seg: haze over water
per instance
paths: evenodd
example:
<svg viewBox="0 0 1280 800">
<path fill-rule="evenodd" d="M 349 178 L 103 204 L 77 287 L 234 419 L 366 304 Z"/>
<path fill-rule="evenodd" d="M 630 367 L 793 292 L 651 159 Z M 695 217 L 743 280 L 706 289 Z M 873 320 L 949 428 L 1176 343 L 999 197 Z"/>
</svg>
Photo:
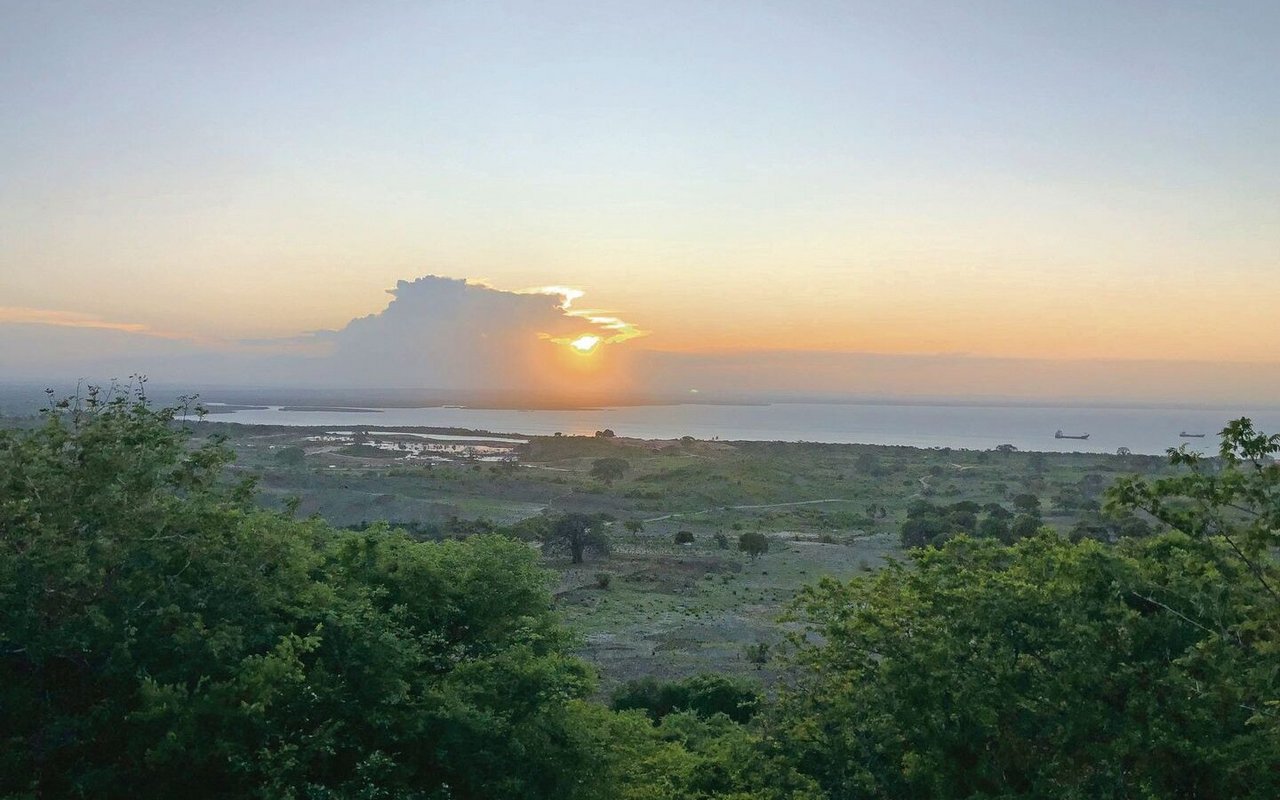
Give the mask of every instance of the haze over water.
<svg viewBox="0 0 1280 800">
<path fill-rule="evenodd" d="M 440 407 L 422 408 L 388 408 L 375 411 L 285 411 L 275 407 L 212 415 L 209 419 L 236 423 L 334 427 L 375 426 L 381 429 L 408 426 L 475 429 L 506 433 L 588 435 L 608 427 L 619 436 L 670 440 L 687 434 L 702 439 L 852 443 L 986 450 L 1008 443 L 1024 451 L 1113 453 L 1122 446 L 1141 454 L 1163 454 L 1167 448 L 1186 444 L 1196 451 L 1214 451 L 1218 443 L 1216 434 L 1229 419 L 1249 415 L 1262 430 L 1280 430 L 1280 409 L 1205 409 L 833 404 L 784 403 L 767 405 L 665 405 L 576 410 L 513 410 Z M 1053 438 L 1059 428 L 1066 434 L 1091 434 L 1087 440 Z M 1204 438 L 1180 438 L 1183 432 L 1207 434 Z"/>
</svg>

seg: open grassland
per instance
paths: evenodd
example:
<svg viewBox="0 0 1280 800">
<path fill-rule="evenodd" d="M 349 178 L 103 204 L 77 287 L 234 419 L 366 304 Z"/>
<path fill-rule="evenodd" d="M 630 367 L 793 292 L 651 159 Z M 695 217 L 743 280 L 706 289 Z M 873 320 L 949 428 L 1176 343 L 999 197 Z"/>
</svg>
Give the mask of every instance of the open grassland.
<svg viewBox="0 0 1280 800">
<path fill-rule="evenodd" d="M 468 431 L 409 429 L 353 443 L 315 441 L 323 429 L 269 428 L 201 422 L 206 432 L 225 435 L 238 454 L 237 471 L 258 475 L 265 503 L 282 509 L 289 498 L 297 498 L 301 515 L 317 514 L 342 527 L 386 520 L 430 536 L 449 536 L 514 524 L 537 515 L 576 512 L 608 515 L 612 553 L 575 565 L 551 557 L 545 561 L 559 576 L 555 597 L 564 617 L 583 635 L 582 653 L 600 668 L 604 689 L 643 674 L 672 678 L 705 671 L 772 677 L 768 656 L 777 652 L 785 631 L 777 618 L 800 588 L 825 576 L 844 578 L 876 569 L 902 553 L 897 531 L 911 503 L 918 500 L 1006 504 L 1024 492 L 1042 498 L 1046 524 L 1066 530 L 1117 475 L 1162 470 L 1163 459 L 1137 456 L 1004 452 L 782 442 L 652 441 L 597 437 L 527 437 L 499 461 L 463 454 L 432 462 L 408 453 L 408 444 L 424 434 L 477 435 Z M 749 530 L 766 534 L 770 550 L 754 560 L 736 549 L 738 537 Z M 592 471 L 600 458 L 625 461 L 621 477 L 606 481 Z M 677 532 L 692 534 L 692 543 L 675 544 Z"/>
</svg>

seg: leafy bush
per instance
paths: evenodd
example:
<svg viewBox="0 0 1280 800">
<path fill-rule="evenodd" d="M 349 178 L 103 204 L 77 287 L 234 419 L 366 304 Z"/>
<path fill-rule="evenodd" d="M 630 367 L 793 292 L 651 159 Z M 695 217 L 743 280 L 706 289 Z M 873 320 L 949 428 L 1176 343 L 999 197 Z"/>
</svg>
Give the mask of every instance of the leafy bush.
<svg viewBox="0 0 1280 800">
<path fill-rule="evenodd" d="M 1228 426 L 1216 470 L 1186 452 L 1172 455 L 1189 473 L 1159 480 L 1125 479 L 1109 493 L 1113 510 L 1144 511 L 1165 525 L 1166 532 L 1109 546 L 1088 539 L 1074 544 L 1043 534 L 1009 546 L 959 536 L 939 549 L 914 550 L 911 565 L 891 564 L 873 577 L 824 582 L 801 592 L 792 616 L 807 626 L 793 637 L 803 678 L 787 695 L 778 719 L 778 736 L 796 745 L 791 757 L 832 797 L 1280 797 L 1277 707 L 1280 685 L 1274 654 L 1280 651 L 1277 550 L 1280 540 L 1280 473 L 1271 460 L 1280 450 L 1280 437 L 1266 437 L 1241 419 Z M 1013 521 L 1039 521 L 1025 510 Z"/>
<path fill-rule="evenodd" d="M 38 430 L 0 433 L 0 694 L 5 742 L 0 751 L 0 796 L 124 797 L 233 796 L 430 796 L 447 784 L 453 797 L 579 797 L 591 787 L 577 766 L 598 758 L 580 731 L 572 701 L 592 691 L 589 669 L 566 653 L 570 640 L 550 610 L 548 579 L 529 547 L 502 537 L 477 535 L 464 542 L 421 543 L 377 525 L 362 533 L 336 531 L 321 521 L 296 521 L 252 506 L 252 485 L 223 479 L 231 454 L 216 438 L 190 448 L 171 410 L 151 411 L 141 398 L 99 400 L 95 394 L 85 406 L 50 413 Z"/>
<path fill-rule="evenodd" d="M 756 687 L 744 681 L 713 674 L 702 674 L 674 683 L 662 683 L 651 677 L 630 681 L 614 691 L 611 698 L 611 707 L 616 710 L 640 709 L 645 711 L 655 723 L 667 715 L 677 711 L 689 711 L 704 717 L 723 714 L 738 722 L 747 722 L 759 709 L 762 696 Z"/>
<path fill-rule="evenodd" d="M 275 459 L 280 465 L 286 468 L 293 469 L 299 468 L 305 465 L 305 452 L 303 448 L 296 446 L 289 446 L 280 449 L 276 452 Z"/>
<path fill-rule="evenodd" d="M 757 531 L 749 531 L 741 534 L 739 538 L 738 545 L 739 550 L 749 555 L 753 560 L 762 554 L 768 552 L 769 548 L 769 538 L 764 534 Z"/>
<path fill-rule="evenodd" d="M 606 556 L 610 551 L 610 543 L 604 527 L 605 519 L 599 515 L 595 515 L 574 512 L 547 519 L 540 529 L 545 552 L 561 551 L 570 553 L 572 564 L 583 564 L 587 551 Z"/>
<path fill-rule="evenodd" d="M 761 640 L 755 643 L 744 646 L 743 650 L 743 654 L 747 661 L 753 664 L 760 665 L 766 664 L 769 660 L 772 648 L 769 642 Z"/>
<path fill-rule="evenodd" d="M 609 484 L 623 477 L 630 468 L 630 463 L 625 459 L 617 457 L 596 458 L 592 463 L 591 475 L 605 483 Z"/>
</svg>

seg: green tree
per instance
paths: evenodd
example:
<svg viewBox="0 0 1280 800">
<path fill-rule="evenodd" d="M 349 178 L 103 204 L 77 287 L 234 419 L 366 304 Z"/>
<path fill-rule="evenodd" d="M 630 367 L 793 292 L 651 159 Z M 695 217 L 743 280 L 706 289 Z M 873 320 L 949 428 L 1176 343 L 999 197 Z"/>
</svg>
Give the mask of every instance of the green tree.
<svg viewBox="0 0 1280 800">
<path fill-rule="evenodd" d="M 1007 547 L 990 540 L 953 539 L 940 549 L 913 550 L 910 565 L 891 564 L 875 576 L 841 583 L 829 579 L 802 592 L 792 615 L 807 627 L 792 638 L 802 678 L 786 695 L 773 723 L 798 770 L 814 778 L 830 797 L 1136 797 L 1267 798 L 1280 796 L 1280 670 L 1280 609 L 1275 592 L 1280 531 L 1280 437 L 1263 435 L 1239 419 L 1225 429 L 1222 451 L 1213 461 L 1174 451 L 1171 461 L 1186 470 L 1174 477 L 1123 479 L 1109 493 L 1113 513 L 1154 517 L 1162 531 L 1110 545 L 1088 539 L 1072 543 L 1044 533 Z M 1025 512 L 1013 521 L 1036 520 Z"/>
<path fill-rule="evenodd" d="M 604 522 L 599 516 L 574 512 L 562 515 L 551 520 L 545 530 L 543 541 L 545 549 L 549 551 L 560 550 L 570 553 L 572 564 L 583 564 L 586 552 L 592 552 L 602 555 L 608 554 L 610 550 L 609 540 L 604 529 Z"/>
<path fill-rule="evenodd" d="M 976 534 L 977 538 L 993 539 L 999 541 L 1009 541 L 1010 537 L 1009 523 L 1005 517 L 993 515 L 988 515 L 982 520 L 977 529 Z"/>
<path fill-rule="evenodd" d="M 630 468 L 630 463 L 625 459 L 617 457 L 607 457 L 596 459 L 592 462 L 591 475 L 597 479 L 607 484 L 622 478 Z"/>
<path fill-rule="evenodd" d="M 693 711 L 668 713 L 655 725 L 642 709 L 615 713 L 599 708 L 587 709 L 585 729 L 598 732 L 599 747 L 606 755 L 607 764 L 602 773 L 609 791 L 600 795 L 604 800 L 826 800 L 810 778 L 798 773 L 758 730 L 737 723 L 722 713 L 703 716 Z"/>
<path fill-rule="evenodd" d="M 295 446 L 289 446 L 281 449 L 275 455 L 275 460 L 282 466 L 289 469 L 296 469 L 305 466 L 305 449 Z"/>
<path fill-rule="evenodd" d="M 1028 493 L 1022 493 L 1014 496 L 1011 501 L 1015 511 L 1025 514 L 1039 516 L 1041 509 L 1041 502 L 1038 496 Z"/>
<path fill-rule="evenodd" d="M 877 477 L 882 476 L 887 472 L 882 466 L 880 461 L 876 454 L 865 451 L 860 453 L 855 461 L 855 468 L 861 474 Z"/>
<path fill-rule="evenodd" d="M 909 548 L 924 547 L 944 539 L 952 532 L 952 528 L 945 518 L 935 513 L 911 515 L 904 521 L 900 529 L 900 538 L 904 546 Z"/>
<path fill-rule="evenodd" d="M 739 536 L 738 549 L 747 554 L 754 560 L 758 556 L 768 552 L 769 548 L 769 539 L 764 533 L 756 531 L 749 531 L 743 533 Z"/>
<path fill-rule="evenodd" d="M 809 628 L 794 640 L 805 676 L 783 704 L 781 738 L 794 745 L 796 762 L 834 797 L 1273 797 L 1280 790 L 1274 710 L 1267 705 L 1278 689 L 1273 656 L 1231 641 L 1252 626 L 1248 611 L 1262 590 L 1240 582 L 1241 568 L 1224 573 L 1212 567 L 1216 548 L 1175 533 L 1121 548 L 1040 537 L 1009 547 L 959 537 L 942 548 L 912 551 L 913 566 L 890 565 L 874 577 L 843 584 L 828 580 L 804 592 L 795 613 Z"/>
<path fill-rule="evenodd" d="M 1042 526 L 1042 519 L 1037 515 L 1021 513 L 1014 517 L 1008 526 L 1008 538 L 1004 540 L 1006 543 L 1022 539 L 1030 538 L 1038 534 Z"/>
<path fill-rule="evenodd" d="M 551 612 L 547 576 L 527 546 L 498 536 L 475 536 L 464 542 L 421 543 L 377 525 L 362 533 L 336 531 L 319 520 L 297 521 L 254 507 L 251 485 L 225 479 L 231 452 L 216 439 L 190 446 L 171 409 L 152 411 L 141 397 L 105 399 L 93 392 L 84 406 L 60 408 L 35 431 L 0 431 L 0 699 L 4 744 L 0 749 L 0 796 L 96 797 L 586 797 L 608 791 L 593 779 L 607 759 L 583 727 L 579 699 L 593 690 L 588 668 L 569 654 L 570 639 Z"/>
<path fill-rule="evenodd" d="M 1280 578 L 1277 574 L 1276 549 L 1280 544 L 1280 434 L 1270 435 L 1257 431 L 1249 418 L 1240 418 L 1229 423 L 1221 432 L 1222 441 L 1217 459 L 1210 461 L 1183 448 L 1168 451 L 1171 463 L 1184 469 L 1182 474 L 1150 480 L 1138 476 L 1120 481 L 1108 493 L 1108 510 L 1142 511 L 1167 527 L 1197 539 L 1225 542 L 1229 554 L 1275 602 L 1280 603 Z"/>
<path fill-rule="evenodd" d="M 611 696 L 611 707 L 617 710 L 642 709 L 656 722 L 672 712 L 690 711 L 707 718 L 719 712 L 740 723 L 748 722 L 760 708 L 762 697 L 758 687 L 745 681 L 714 674 L 701 674 L 673 683 L 662 683 L 651 677 L 630 681 L 616 689 Z"/>
<path fill-rule="evenodd" d="M 977 532 L 979 505 L 971 501 L 963 501 L 946 506 L 938 506 L 924 499 L 912 501 L 907 510 L 907 516 L 898 532 L 905 547 L 921 547 L 941 544 L 952 536 L 963 533 L 973 534 Z"/>
</svg>

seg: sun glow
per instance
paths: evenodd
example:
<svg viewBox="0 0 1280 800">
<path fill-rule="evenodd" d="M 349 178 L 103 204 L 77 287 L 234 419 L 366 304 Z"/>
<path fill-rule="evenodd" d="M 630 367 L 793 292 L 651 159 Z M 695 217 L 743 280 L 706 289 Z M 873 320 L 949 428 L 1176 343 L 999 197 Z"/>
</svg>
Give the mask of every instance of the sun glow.
<svg viewBox="0 0 1280 800">
<path fill-rule="evenodd" d="M 588 353 L 595 349 L 602 340 L 601 337 L 593 335 L 583 335 L 569 342 L 569 345 L 576 351 L 580 353 Z"/>
</svg>

